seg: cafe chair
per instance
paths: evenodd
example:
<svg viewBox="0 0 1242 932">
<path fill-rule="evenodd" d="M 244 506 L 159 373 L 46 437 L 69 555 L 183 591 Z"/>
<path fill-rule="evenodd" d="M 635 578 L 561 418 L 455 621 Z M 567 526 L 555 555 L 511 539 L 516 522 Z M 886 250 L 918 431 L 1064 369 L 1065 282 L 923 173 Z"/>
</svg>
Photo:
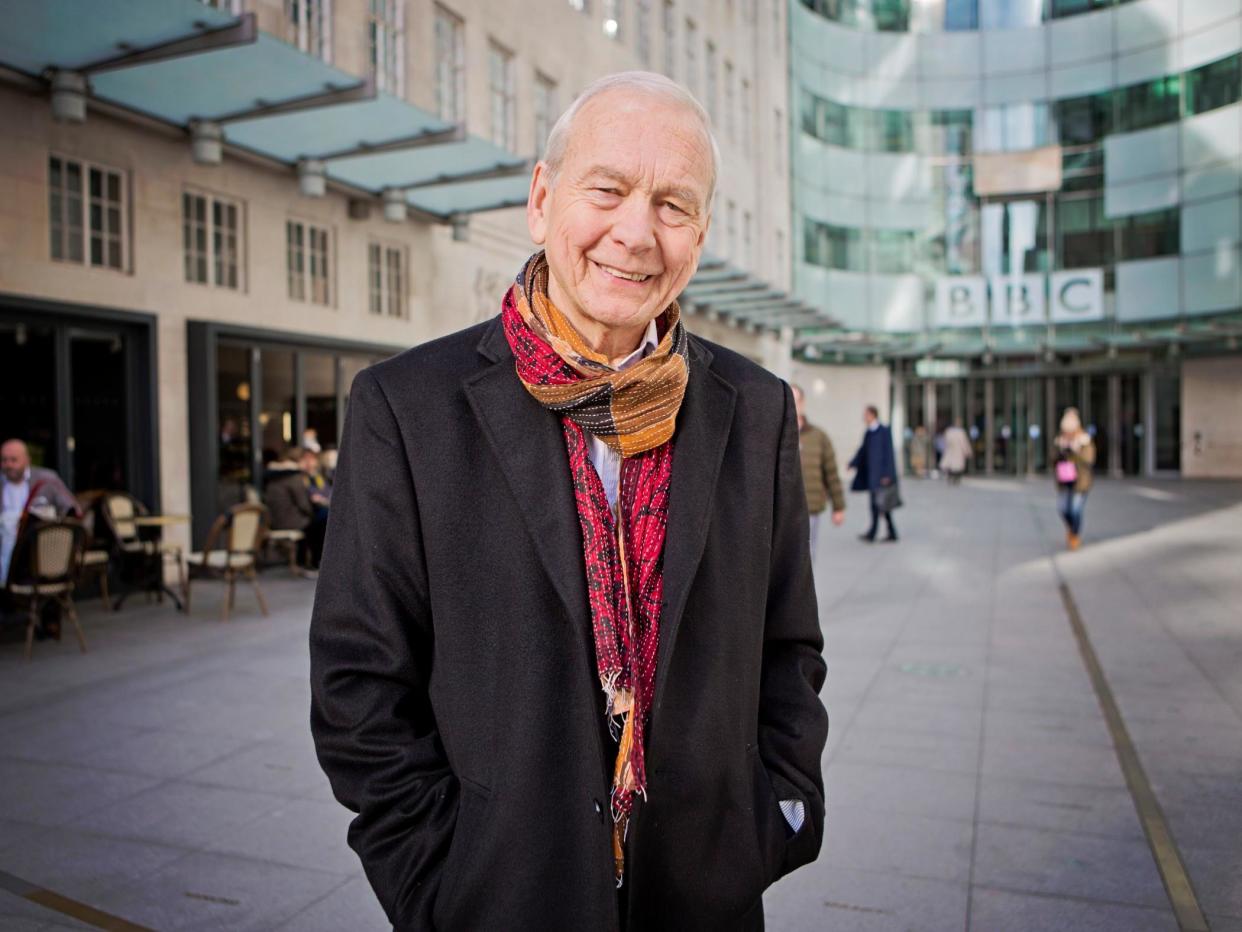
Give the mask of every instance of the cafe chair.
<svg viewBox="0 0 1242 932">
<path fill-rule="evenodd" d="M 28 528 L 18 546 L 24 550 L 28 571 L 23 574 L 17 559 L 11 567 L 6 588 L 11 600 L 28 602 L 29 612 L 25 643 L 25 663 L 31 661 L 35 630 L 40 620 L 40 607 L 50 601 L 58 603 L 73 626 L 82 652 L 88 649 L 72 597 L 76 582 L 86 537 L 85 529 L 74 519 L 35 522 Z"/>
<path fill-rule="evenodd" d="M 79 568 L 79 583 L 88 582 L 93 576 L 97 582 L 104 607 L 109 611 L 113 610 L 109 591 L 110 557 L 108 550 L 98 546 L 94 533 L 98 510 L 96 505 L 102 498 L 103 493 L 85 493 L 77 496 L 83 514 L 82 523 L 85 533 L 84 547 Z"/>
<path fill-rule="evenodd" d="M 266 617 L 269 613 L 256 573 L 259 552 L 265 540 L 269 518 L 267 508 L 261 504 L 246 503 L 233 506 L 217 518 L 210 529 L 203 550 L 189 553 L 185 558 L 187 569 L 183 591 L 186 614 L 190 611 L 191 585 L 194 578 L 221 578 L 226 582 L 227 588 L 221 609 L 221 621 L 228 621 L 233 605 L 237 578 L 242 575 L 249 580 L 255 592 L 262 615 Z"/>
<path fill-rule="evenodd" d="M 186 583 L 181 547 L 176 544 L 142 537 L 133 519 L 148 514 L 144 505 L 126 492 L 111 491 L 102 496 L 100 511 L 121 555 L 139 559 L 144 556 L 149 557 L 157 555 L 162 559 L 171 559 L 177 565 L 180 587 L 184 590 Z"/>
</svg>

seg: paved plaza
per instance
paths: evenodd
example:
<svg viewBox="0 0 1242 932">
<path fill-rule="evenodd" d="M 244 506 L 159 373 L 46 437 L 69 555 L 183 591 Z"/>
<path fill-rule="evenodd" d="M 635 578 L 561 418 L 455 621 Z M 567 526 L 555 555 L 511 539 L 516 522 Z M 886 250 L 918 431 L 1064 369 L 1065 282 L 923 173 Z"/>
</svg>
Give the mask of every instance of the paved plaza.
<svg viewBox="0 0 1242 932">
<path fill-rule="evenodd" d="M 829 669 L 825 697 L 833 724 L 825 757 L 828 807 L 825 845 L 819 861 L 781 881 L 766 897 L 769 930 L 1173 931 L 1179 929 L 1061 594 L 1067 586 L 1191 883 L 1194 902 L 1214 932 L 1242 932 L 1242 484 L 1179 481 L 1099 482 L 1087 506 L 1084 549 L 1067 555 L 1049 483 L 980 479 L 953 489 L 934 481 L 905 483 L 898 546 L 860 543 L 864 501 L 853 496 L 846 528 L 823 530 L 816 573 Z M 41 889 L 152 929 L 359 930 L 387 927 L 344 837 L 349 815 L 334 802 L 314 759 L 309 735 L 306 630 L 314 583 L 273 571 L 262 581 L 274 613 L 262 620 L 249 590 L 239 590 L 236 618 L 218 622 L 219 587 L 196 587 L 193 616 L 138 602 L 113 616 L 88 603 L 83 615 L 91 652 L 80 656 L 71 640 L 37 644 L 33 664 L 22 666 L 20 644 L 6 637 L 0 655 L 0 930 L 85 928 L 69 916 L 16 894 Z"/>
</svg>

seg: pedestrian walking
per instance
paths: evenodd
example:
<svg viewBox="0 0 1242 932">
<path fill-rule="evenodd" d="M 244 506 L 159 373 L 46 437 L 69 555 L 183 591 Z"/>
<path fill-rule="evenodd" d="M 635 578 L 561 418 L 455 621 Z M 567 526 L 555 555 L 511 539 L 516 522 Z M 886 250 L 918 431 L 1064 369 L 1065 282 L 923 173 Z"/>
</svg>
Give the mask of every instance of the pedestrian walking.
<svg viewBox="0 0 1242 932">
<path fill-rule="evenodd" d="M 871 522 L 869 530 L 860 536 L 861 540 L 874 543 L 881 517 L 885 520 L 888 532 L 884 542 L 896 542 L 898 538 L 891 512 L 901 505 L 895 459 L 890 428 L 880 423 L 878 409 L 874 406 L 867 406 L 864 412 L 865 433 L 861 445 L 849 465 L 856 472 L 850 490 L 867 492 L 870 498 Z"/>
<path fill-rule="evenodd" d="M 911 473 L 917 478 L 925 478 L 928 470 L 928 463 L 931 446 L 930 440 L 925 426 L 920 424 L 914 430 L 909 440 L 909 457 Z"/>
<path fill-rule="evenodd" d="M 830 520 L 835 527 L 844 523 L 846 502 L 831 440 L 823 430 L 809 423 L 805 416 L 805 394 L 801 387 L 795 384 L 790 386 L 795 400 L 799 429 L 799 441 L 803 482 L 806 494 L 809 519 L 811 560 L 815 560 L 821 520 L 830 502 L 832 507 Z"/>
<path fill-rule="evenodd" d="M 826 673 L 813 583 L 793 395 L 784 383 L 743 356 L 687 334 L 676 299 L 695 272 L 707 233 L 719 159 L 706 113 L 688 92 L 661 74 L 630 72 L 595 81 L 558 119 L 531 177 L 527 223 L 538 250 L 520 269 L 495 318 L 372 366 L 353 382 L 310 632 L 313 736 L 337 799 L 357 813 L 348 836 L 388 917 L 399 930 L 762 930 L 764 888 L 817 856 L 825 821 L 821 768 L 828 718 L 818 695 Z"/>
<path fill-rule="evenodd" d="M 1055 481 L 1058 489 L 1058 511 L 1066 527 L 1067 547 L 1072 551 L 1079 549 L 1083 514 L 1087 497 L 1093 482 L 1093 466 L 1097 455 L 1092 436 L 1084 429 L 1077 408 L 1069 407 L 1064 411 L 1060 423 L 1060 430 L 1053 443 Z"/>
<path fill-rule="evenodd" d="M 943 432 L 944 448 L 940 466 L 947 476 L 949 485 L 959 485 L 973 452 L 969 437 L 962 425 L 961 419 L 955 419 L 954 423 Z"/>
</svg>

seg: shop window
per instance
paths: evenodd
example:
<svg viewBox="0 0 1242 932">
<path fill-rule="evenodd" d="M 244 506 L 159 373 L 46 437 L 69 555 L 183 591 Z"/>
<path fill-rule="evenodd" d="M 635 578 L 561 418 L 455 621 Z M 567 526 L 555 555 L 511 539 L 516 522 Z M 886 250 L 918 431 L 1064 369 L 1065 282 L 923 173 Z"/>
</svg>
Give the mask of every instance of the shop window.
<svg viewBox="0 0 1242 932">
<path fill-rule="evenodd" d="M 81 263 L 96 267 L 125 270 L 127 262 L 127 215 L 125 175 L 118 170 L 57 156 L 50 156 L 48 166 L 50 253 L 53 260 Z"/>
<path fill-rule="evenodd" d="M 305 424 L 303 436 L 311 430 L 322 449 L 334 448 L 338 445 L 337 358 L 329 354 L 302 352 L 300 358 L 305 410 Z"/>
<path fill-rule="evenodd" d="M 233 201 L 186 190 L 183 194 L 183 245 L 185 278 L 188 282 L 213 285 L 236 290 L 240 288 L 241 222 L 241 206 Z"/>
<path fill-rule="evenodd" d="M 405 252 L 401 247 L 372 242 L 368 246 L 368 275 L 369 309 L 372 314 L 403 318 L 407 316 Z"/>
<path fill-rule="evenodd" d="M 1118 112 L 1120 116 L 1120 131 L 1131 132 L 1163 124 L 1177 120 L 1180 112 L 1180 96 L 1181 78 L 1178 74 L 1165 77 L 1129 86 L 1119 90 Z"/>
<path fill-rule="evenodd" d="M 1188 115 L 1205 112 L 1237 102 L 1242 95 L 1242 72 L 1239 67 L 1242 56 L 1237 54 L 1186 72 L 1186 103 Z"/>
<path fill-rule="evenodd" d="M 245 488 L 251 481 L 252 439 L 251 408 L 250 350 L 242 346 L 222 343 L 218 346 L 216 356 L 216 383 L 218 430 L 217 510 L 222 510 L 245 499 Z"/>
</svg>

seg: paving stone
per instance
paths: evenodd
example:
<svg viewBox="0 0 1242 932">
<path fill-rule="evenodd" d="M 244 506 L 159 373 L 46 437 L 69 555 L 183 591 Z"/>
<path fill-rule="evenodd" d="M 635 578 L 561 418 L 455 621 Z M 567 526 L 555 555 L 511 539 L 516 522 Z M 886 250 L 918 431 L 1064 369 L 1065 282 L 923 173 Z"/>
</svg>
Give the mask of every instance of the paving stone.
<svg viewBox="0 0 1242 932">
<path fill-rule="evenodd" d="M 1168 901 L 1149 848 L 1145 842 L 1025 828 L 980 824 L 978 828 L 974 883 L 980 886 L 1162 908 L 1167 907 Z"/>
<path fill-rule="evenodd" d="M 1076 932 L 1177 932 L 1178 925 L 1171 911 L 1031 895 L 974 887 L 971 893 L 971 932 L 1028 932 L 1032 930 L 1072 930 Z"/>
</svg>

